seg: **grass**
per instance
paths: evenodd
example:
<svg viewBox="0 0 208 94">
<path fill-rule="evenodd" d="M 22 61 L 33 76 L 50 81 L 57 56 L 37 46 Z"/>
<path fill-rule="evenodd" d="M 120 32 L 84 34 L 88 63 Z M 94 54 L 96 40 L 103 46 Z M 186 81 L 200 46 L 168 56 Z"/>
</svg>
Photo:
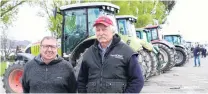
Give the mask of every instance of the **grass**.
<svg viewBox="0 0 208 94">
<path fill-rule="evenodd" d="M 7 66 L 7 63 L 5 62 L 0 62 L 0 76 L 4 76 L 3 75 Z"/>
</svg>

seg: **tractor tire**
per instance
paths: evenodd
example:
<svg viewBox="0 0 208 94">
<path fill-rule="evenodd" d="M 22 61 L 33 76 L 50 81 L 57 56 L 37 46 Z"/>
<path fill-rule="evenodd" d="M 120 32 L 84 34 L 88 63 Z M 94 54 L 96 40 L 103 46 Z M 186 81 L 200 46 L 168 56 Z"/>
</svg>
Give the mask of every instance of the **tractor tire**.
<svg viewBox="0 0 208 94">
<path fill-rule="evenodd" d="M 157 46 L 158 46 L 160 50 L 159 61 L 161 63 L 160 66 L 161 64 L 160 69 L 163 73 L 164 72 L 169 71 L 172 67 L 175 62 L 174 52 L 165 45 L 161 44 L 153 44 Z"/>
<path fill-rule="evenodd" d="M 147 81 L 146 75 L 146 71 L 145 68 L 146 70 L 146 65 L 143 59 L 144 59 L 144 58 L 141 53 L 142 52 L 137 53 L 139 54 L 138 57 L 138 62 L 141 68 L 142 73 L 144 81 Z"/>
<path fill-rule="evenodd" d="M 83 54 L 89 49 L 87 48 L 85 48 L 84 52 L 80 53 L 79 55 L 80 55 L 78 59 L 76 61 L 76 66 L 74 66 L 74 71 L 76 79 L 78 78 L 79 71 L 82 63 L 83 58 Z"/>
<path fill-rule="evenodd" d="M 21 93 L 23 92 L 21 80 L 22 79 L 23 71 L 25 63 L 24 61 L 20 61 L 18 60 L 11 65 L 9 65 L 9 66 L 5 71 L 4 75 L 3 76 L 2 83 L 3 81 L 3 88 L 5 89 L 6 93 Z"/>
<path fill-rule="evenodd" d="M 150 51 L 151 61 L 151 76 L 155 76 L 160 74 L 157 74 L 160 72 L 157 70 L 158 62 L 159 62 L 157 58 L 157 55 L 155 53 L 151 52 Z"/>
<path fill-rule="evenodd" d="M 152 65 L 151 61 L 151 57 L 149 53 L 145 50 L 141 50 L 140 52 L 139 50 L 139 55 L 140 53 L 143 59 L 142 60 L 144 61 L 141 61 L 145 63 L 144 67 L 146 68 L 144 68 L 145 74 L 145 79 L 148 79 L 151 75 L 151 63 Z"/>
<path fill-rule="evenodd" d="M 176 60 L 176 65 L 174 66 L 182 66 L 186 63 L 187 57 L 187 55 L 184 49 L 177 47 L 176 46 L 177 57 L 176 55 L 177 62 Z"/>
</svg>

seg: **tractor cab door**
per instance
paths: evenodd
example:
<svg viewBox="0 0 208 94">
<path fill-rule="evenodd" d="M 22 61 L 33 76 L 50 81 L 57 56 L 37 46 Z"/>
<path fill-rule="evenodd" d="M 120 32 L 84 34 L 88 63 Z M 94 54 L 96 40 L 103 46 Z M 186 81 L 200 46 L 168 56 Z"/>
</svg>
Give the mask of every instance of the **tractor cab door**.
<svg viewBox="0 0 208 94">
<path fill-rule="evenodd" d="M 64 20 L 64 24 L 63 22 L 64 27 L 63 36 L 62 36 L 63 48 L 62 50 L 68 54 L 75 48 L 78 43 L 84 40 L 87 36 L 87 29 L 86 20 L 87 22 L 86 18 L 87 16 L 86 9 L 76 9 L 78 10 L 65 11 Z"/>
</svg>

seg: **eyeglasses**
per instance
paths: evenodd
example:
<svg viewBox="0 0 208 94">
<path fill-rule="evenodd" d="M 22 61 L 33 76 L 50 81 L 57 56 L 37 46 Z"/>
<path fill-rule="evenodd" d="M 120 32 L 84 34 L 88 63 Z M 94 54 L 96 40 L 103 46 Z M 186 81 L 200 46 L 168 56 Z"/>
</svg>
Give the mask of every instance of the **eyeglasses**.
<svg viewBox="0 0 208 94">
<path fill-rule="evenodd" d="M 54 50 L 58 47 L 55 45 L 41 45 L 41 47 L 43 47 L 45 49 L 49 49 L 49 47 L 53 50 Z"/>
</svg>

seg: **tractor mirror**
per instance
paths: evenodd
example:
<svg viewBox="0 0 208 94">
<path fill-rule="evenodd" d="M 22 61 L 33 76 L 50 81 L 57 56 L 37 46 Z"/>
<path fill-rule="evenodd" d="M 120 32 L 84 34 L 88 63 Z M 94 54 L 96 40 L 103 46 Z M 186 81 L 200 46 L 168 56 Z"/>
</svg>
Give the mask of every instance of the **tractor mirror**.
<svg viewBox="0 0 208 94">
<path fill-rule="evenodd" d="M 55 9 L 53 11 L 53 15 L 56 20 L 57 8 L 58 7 L 55 7 Z"/>
</svg>

